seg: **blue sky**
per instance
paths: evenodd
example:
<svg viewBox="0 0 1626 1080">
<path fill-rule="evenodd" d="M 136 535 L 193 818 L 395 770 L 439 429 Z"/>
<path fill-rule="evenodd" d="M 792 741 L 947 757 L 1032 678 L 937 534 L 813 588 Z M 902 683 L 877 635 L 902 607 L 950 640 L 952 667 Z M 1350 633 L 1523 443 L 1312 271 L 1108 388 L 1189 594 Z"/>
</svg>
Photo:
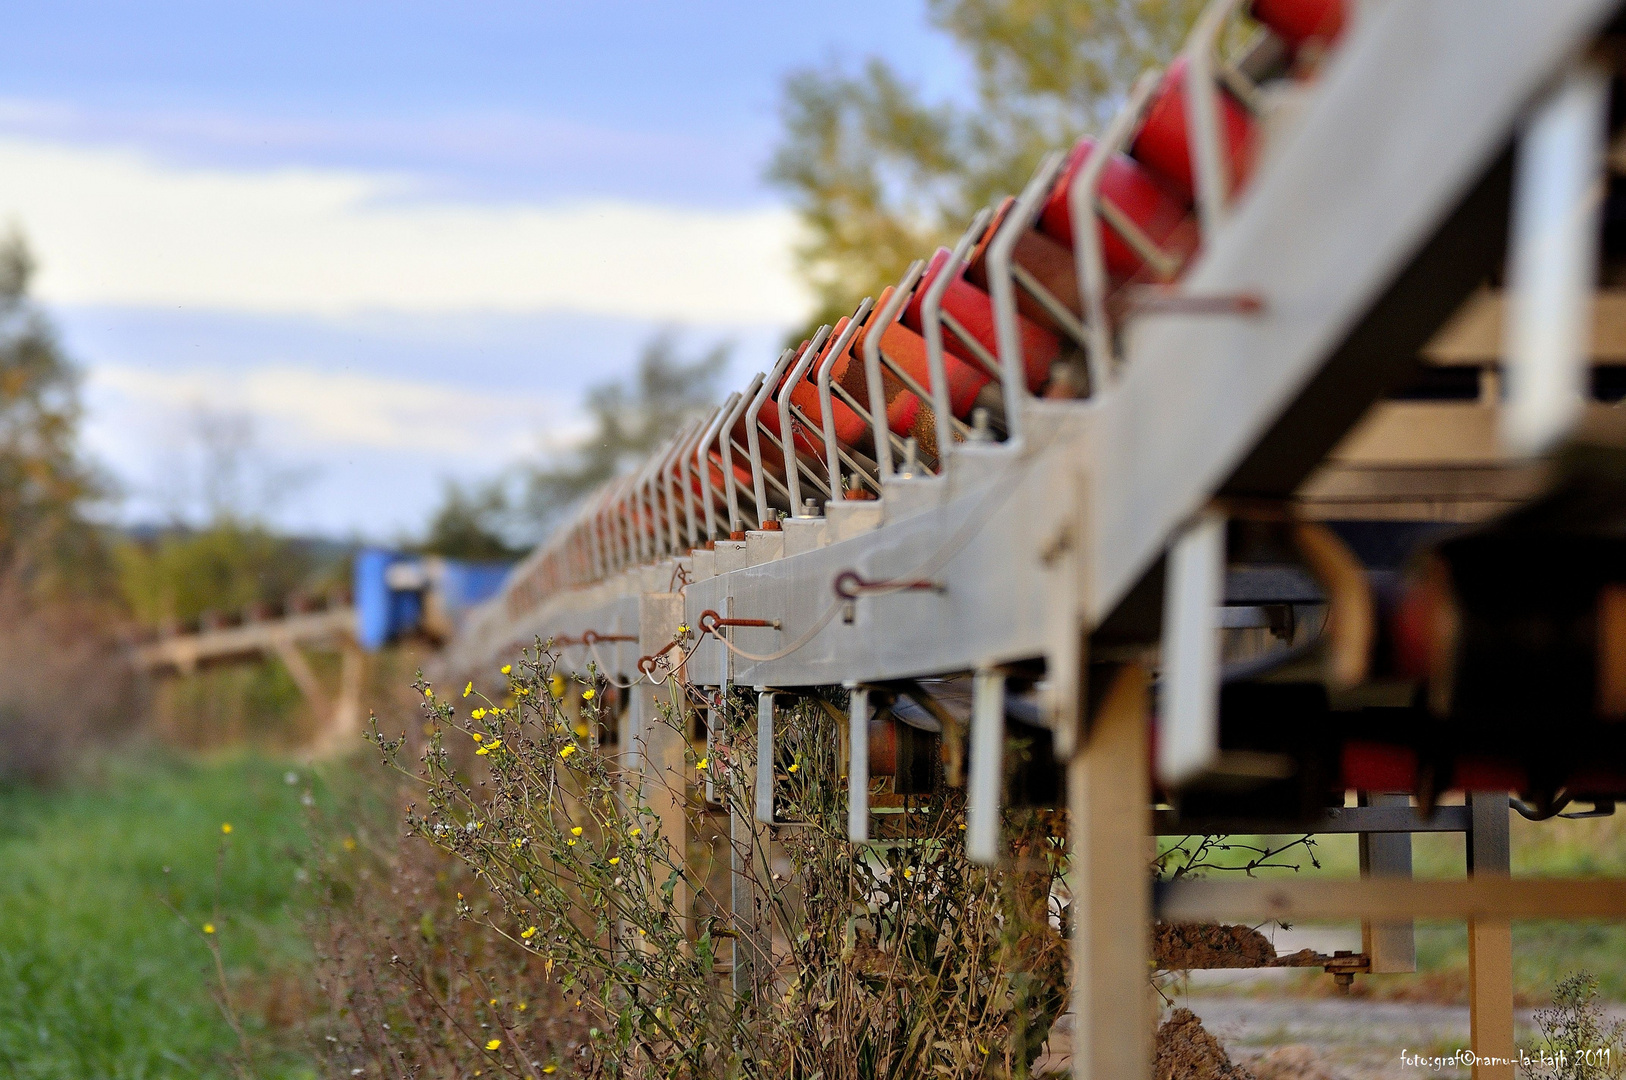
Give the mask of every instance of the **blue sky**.
<svg viewBox="0 0 1626 1080">
<path fill-rule="evenodd" d="M 54 3 L 11 11 L 0 44 L 0 215 L 28 233 L 42 267 L 37 286 L 86 375 L 87 443 L 124 486 L 123 518 L 151 520 L 187 506 L 186 461 L 199 413 L 251 417 L 258 456 L 271 474 L 294 478 L 271 509 L 278 524 L 303 531 L 391 538 L 419 529 L 445 477 L 475 478 L 567 446 L 580 435 L 583 388 L 628 369 L 645 339 L 665 325 L 696 347 L 721 338 L 737 342 L 736 372 L 760 367 L 809 301 L 789 268 L 795 221 L 760 177 L 777 135 L 779 85 L 796 66 L 882 54 L 933 95 L 959 95 L 968 76 L 946 39 L 927 26 L 923 3 L 385 3 L 269 3 Z"/>
</svg>

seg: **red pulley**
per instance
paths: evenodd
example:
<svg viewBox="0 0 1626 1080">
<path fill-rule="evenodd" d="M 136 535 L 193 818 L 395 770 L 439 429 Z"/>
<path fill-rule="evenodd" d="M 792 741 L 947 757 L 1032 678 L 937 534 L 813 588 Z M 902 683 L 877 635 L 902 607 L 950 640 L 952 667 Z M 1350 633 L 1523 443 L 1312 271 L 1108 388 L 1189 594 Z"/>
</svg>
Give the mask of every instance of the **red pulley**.
<svg viewBox="0 0 1626 1080">
<path fill-rule="evenodd" d="M 1097 198 L 1107 217 L 1099 224 L 1104 261 L 1109 275 L 1116 281 L 1148 278 L 1165 279 L 1173 277 L 1166 267 L 1153 265 L 1148 273 L 1148 259 L 1122 225 L 1114 226 L 1111 219 L 1120 216 L 1167 257 L 1169 266 L 1179 268 L 1196 248 L 1199 237 L 1188 199 L 1137 161 L 1123 154 L 1114 154 L 1103 172 Z M 1040 216 L 1040 230 L 1069 246 L 1074 242 L 1069 189 L 1094 148 L 1094 140 L 1086 137 L 1075 146 Z"/>
<path fill-rule="evenodd" d="M 1185 80 L 1187 61 L 1182 56 L 1170 66 L 1156 91 L 1141 128 L 1131 148 L 1133 156 L 1172 185 L 1188 201 L 1194 190 L 1194 176 L 1186 113 Z M 1245 107 L 1226 88 L 1215 86 L 1231 192 L 1238 190 L 1250 172 L 1255 139 L 1254 124 Z"/>
<path fill-rule="evenodd" d="M 942 311 L 951 316 L 989 355 L 998 356 L 991 298 L 983 291 L 962 278 L 950 282 L 943 296 Z M 1037 391 L 1049 379 L 1051 364 L 1061 355 L 1061 342 L 1055 334 L 1018 314 L 1021 347 L 1029 390 Z M 937 251 L 904 313 L 903 321 L 916 332 L 923 332 L 922 309 L 925 295 L 953 253 L 943 247 Z M 943 338 L 945 352 L 972 359 L 973 349 L 945 326 Z"/>
<path fill-rule="evenodd" d="M 1343 29 L 1346 17 L 1344 0 L 1253 0 L 1250 10 L 1252 17 L 1272 30 L 1295 52 L 1307 43 L 1316 42 L 1326 45 L 1335 40 Z"/>
</svg>

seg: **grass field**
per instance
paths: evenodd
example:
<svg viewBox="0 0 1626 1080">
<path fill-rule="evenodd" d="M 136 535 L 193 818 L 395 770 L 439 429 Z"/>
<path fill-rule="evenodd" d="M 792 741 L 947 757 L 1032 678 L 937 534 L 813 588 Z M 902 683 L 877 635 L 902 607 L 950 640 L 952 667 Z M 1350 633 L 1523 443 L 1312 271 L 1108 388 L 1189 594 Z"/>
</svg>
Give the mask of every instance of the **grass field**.
<svg viewBox="0 0 1626 1080">
<path fill-rule="evenodd" d="M 0 1074 L 25 1078 L 215 1077 L 229 1075 L 240 1043 L 211 995 L 218 984 L 200 926 L 211 922 L 254 1053 L 254 1072 L 263 1077 L 314 1076 L 292 1028 L 310 1009 L 301 912 L 310 901 L 301 864 L 308 848 L 303 800 L 321 795 L 311 771 L 249 755 L 199 762 L 148 752 L 108 758 L 53 791 L 22 789 L 0 793 L 0 1058 Z M 227 843 L 215 913 L 216 862 L 223 838 Z"/>
<path fill-rule="evenodd" d="M 222 1077 L 231 1075 L 240 1042 L 216 1004 L 217 977 L 200 926 L 214 924 L 233 998 L 250 1037 L 255 1075 L 268 1078 L 317 1076 L 299 1027 L 315 1010 L 304 921 L 315 901 L 304 868 L 312 856 L 306 801 L 314 801 L 351 830 L 385 823 L 365 801 L 357 770 L 334 766 L 325 778 L 303 767 L 247 753 L 199 760 L 155 750 L 106 756 L 55 788 L 0 791 L 0 1078 L 73 1078 Z M 1515 927 L 1517 986 L 1527 1001 L 1543 999 L 1558 979 L 1583 966 L 1598 975 L 1608 998 L 1626 1001 L 1626 926 L 1526 923 Z M 1514 824 L 1515 873 L 1626 875 L 1626 819 Z M 1427 923 L 1419 928 L 1419 958 L 1427 974 L 1362 980 L 1365 993 L 1449 999 L 1460 991 L 1467 946 L 1461 925 Z M 1417 840 L 1416 863 L 1420 877 L 1454 876 L 1462 873 L 1462 838 L 1430 835 Z M 1354 874 L 1356 856 L 1351 838 L 1326 838 L 1317 849 L 1326 874 Z M 320 841 L 342 855 L 346 833 L 328 828 Z M 1329 992 L 1330 980 L 1309 976 L 1300 991 Z M 216 863 L 224 837 L 227 846 L 215 908 Z"/>
</svg>

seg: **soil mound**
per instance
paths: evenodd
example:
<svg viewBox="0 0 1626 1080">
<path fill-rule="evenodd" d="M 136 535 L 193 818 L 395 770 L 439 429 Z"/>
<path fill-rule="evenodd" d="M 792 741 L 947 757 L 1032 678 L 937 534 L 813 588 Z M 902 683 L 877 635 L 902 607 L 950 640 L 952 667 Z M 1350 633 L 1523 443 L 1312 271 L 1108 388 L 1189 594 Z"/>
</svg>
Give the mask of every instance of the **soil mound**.
<svg viewBox="0 0 1626 1080">
<path fill-rule="evenodd" d="M 1160 1027 L 1157 1033 L 1153 1076 L 1155 1080 L 1256 1080 L 1252 1073 L 1231 1061 L 1220 1042 L 1203 1028 L 1197 1016 L 1188 1009 L 1178 1007 Z"/>
</svg>

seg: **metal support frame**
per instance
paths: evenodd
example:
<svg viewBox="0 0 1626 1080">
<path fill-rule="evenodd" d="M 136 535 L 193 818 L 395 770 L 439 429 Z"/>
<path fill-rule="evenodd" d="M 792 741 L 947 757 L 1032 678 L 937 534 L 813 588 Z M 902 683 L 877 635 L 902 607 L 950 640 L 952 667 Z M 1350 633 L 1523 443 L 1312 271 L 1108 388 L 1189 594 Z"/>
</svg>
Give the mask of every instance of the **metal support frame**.
<svg viewBox="0 0 1626 1080">
<path fill-rule="evenodd" d="M 1366 920 L 1362 923 L 1362 951 L 1369 959 L 1371 972 L 1375 974 L 1412 972 L 1416 970 L 1415 924 L 1411 921 L 1381 922 Z M 1377 879 L 1409 879 L 1412 875 L 1412 838 L 1407 832 L 1361 832 L 1358 839 L 1360 871 L 1362 876 Z M 1363 805 L 1410 807 L 1410 797 L 1403 794 L 1380 794 L 1363 796 Z"/>
<path fill-rule="evenodd" d="M 757 889 L 751 875 L 751 868 L 760 843 L 766 843 L 766 836 L 759 837 L 756 825 L 745 813 L 740 802 L 735 802 L 730 811 L 730 909 L 735 937 L 732 947 L 732 986 L 737 995 L 745 996 L 753 993 L 755 960 L 752 949 L 757 939 Z M 753 802 L 756 783 L 752 775 L 747 773 L 741 777 L 745 788 L 743 804 Z M 723 689 L 725 703 L 729 688 L 726 684 Z"/>
<path fill-rule="evenodd" d="M 1507 359 L 1508 403 L 1501 412 L 1503 441 L 1516 452 L 1532 456 L 1550 451 L 1573 429 L 1584 408 L 1592 298 L 1597 281 L 1610 73 L 1595 64 L 1576 64 L 1536 110 L 1522 136 L 1515 168 L 1508 264 Z"/>
<path fill-rule="evenodd" d="M 892 449 L 888 440 L 890 433 L 884 383 L 882 376 L 880 342 L 884 332 L 895 321 L 907 302 L 924 269 L 924 261 L 916 260 L 910 264 L 892 294 L 876 314 L 866 335 L 863 349 L 866 383 L 878 465 L 878 476 L 884 482 L 893 476 Z"/>
<path fill-rule="evenodd" d="M 764 520 L 767 510 L 765 483 L 765 470 L 761 456 L 760 423 L 760 411 L 779 385 L 786 369 L 796 355 L 794 349 L 785 349 L 763 380 L 746 411 L 747 421 L 747 446 L 752 467 L 754 496 L 756 501 L 759 523 Z"/>
<path fill-rule="evenodd" d="M 850 688 L 848 719 L 848 838 L 855 843 L 867 842 L 869 838 L 869 797 L 870 771 L 868 738 L 869 690 L 867 686 L 855 685 Z"/>
<path fill-rule="evenodd" d="M 1505 917 L 1470 917 L 1468 921 L 1471 1046 L 1477 1058 L 1496 1057 L 1509 1064 L 1474 1064 L 1473 1080 L 1514 1080 L 1512 1060 L 1515 1052 L 1511 922 Z M 1510 875 L 1510 810 L 1506 792 L 1473 792 L 1467 796 L 1472 825 L 1466 841 L 1469 879 L 1507 879 Z"/>
<path fill-rule="evenodd" d="M 775 803 L 774 737 L 775 719 L 775 692 L 759 686 L 758 693 L 756 766 L 756 779 L 754 800 L 755 820 L 763 824 L 774 823 Z"/>
<path fill-rule="evenodd" d="M 966 818 L 966 848 L 969 859 L 987 865 L 997 864 L 1000 850 L 1000 828 L 1003 797 L 1005 728 L 1004 719 L 1004 672 L 994 668 L 981 668 L 974 674 L 970 742 L 970 755 Z"/>
<path fill-rule="evenodd" d="M 1008 439 L 1013 442 L 1019 438 L 1019 419 L 1013 427 L 1011 417 L 1019 417 L 1022 411 L 1021 404 L 1029 395 L 1021 337 L 1021 323 L 1012 276 L 1013 256 L 1017 241 L 1030 228 L 1042 209 L 1066 157 L 1062 151 L 1053 151 L 1040 163 L 1020 196 L 1007 213 L 988 246 L 986 261 L 990 297 L 994 319 L 999 377 L 1007 404 Z"/>
<path fill-rule="evenodd" d="M 708 542 L 715 539 L 717 533 L 714 501 L 715 495 L 711 481 L 710 447 L 717 438 L 742 395 L 738 391 L 730 394 L 718 411 L 702 437 L 696 452 L 696 465 L 700 472 L 706 527 L 706 538 Z"/>
<path fill-rule="evenodd" d="M 805 376 L 807 369 L 817 357 L 830 331 L 830 326 L 823 326 L 813 336 L 776 392 L 779 423 L 778 441 L 785 462 L 786 482 L 791 498 L 793 515 L 801 517 L 803 510 L 800 481 L 801 468 L 790 411 L 792 390 Z"/>
<path fill-rule="evenodd" d="M 1223 599 L 1225 568 L 1225 520 L 1219 513 L 1205 513 L 1178 535 L 1170 547 L 1164 593 L 1163 640 L 1161 661 L 1162 701 L 1158 767 L 1161 783 L 1176 789 L 1213 767 L 1218 759 L 1219 638 L 1215 614 Z"/>
<path fill-rule="evenodd" d="M 687 866 L 690 821 L 687 804 L 688 769 L 685 752 L 688 748 L 687 723 L 671 726 L 659 719 L 660 695 L 667 694 L 671 708 L 682 711 L 687 705 L 681 689 L 683 673 L 674 673 L 660 687 L 645 681 L 636 688 L 632 712 L 638 713 L 637 748 L 638 778 L 644 804 L 650 806 L 659 818 L 661 837 L 670 846 L 674 866 Z M 639 600 L 639 648 L 648 656 L 670 643 L 683 619 L 683 596 L 679 593 L 644 593 Z M 672 896 L 676 911 L 687 926 L 691 911 L 691 889 L 686 873 L 677 883 Z"/>
<path fill-rule="evenodd" d="M 929 398 L 936 420 L 934 427 L 939 474 L 947 475 L 953 446 L 953 414 L 947 379 L 943 342 L 942 301 L 948 288 L 961 274 L 970 252 L 986 231 L 994 212 L 987 207 L 976 215 L 927 289 L 922 301 L 921 317 L 931 385 Z M 1010 438 L 1015 440 L 1020 423 L 1017 417 L 1021 399 L 1006 400 L 1007 430 Z"/>
<path fill-rule="evenodd" d="M 1151 895 L 1146 868 L 1150 828 L 1148 767 L 1149 681 L 1145 669 L 1131 664 L 1107 675 L 1111 682 L 1089 726 L 1088 738 L 1068 763 L 1068 800 L 1071 848 L 1069 868 L 1073 931 L 1072 952 L 1073 1076 L 1079 1080 L 1150 1080 L 1154 1016 L 1148 997 L 1147 968 L 1151 926 Z"/>
<path fill-rule="evenodd" d="M 851 342 L 874 306 L 872 299 L 866 297 L 860 304 L 818 368 L 816 379 L 821 416 L 821 432 L 825 445 L 831 495 L 833 501 L 845 501 L 841 476 L 841 461 L 845 455 L 836 437 L 831 387 L 833 366 L 849 348 Z M 872 481 L 879 492 L 879 478 Z"/>
<path fill-rule="evenodd" d="M 719 433 L 719 443 L 729 516 L 730 535 L 743 531 L 739 507 L 738 483 L 733 466 L 733 431 L 767 374 L 758 373 L 740 396 L 733 409 L 729 410 Z"/>
</svg>

